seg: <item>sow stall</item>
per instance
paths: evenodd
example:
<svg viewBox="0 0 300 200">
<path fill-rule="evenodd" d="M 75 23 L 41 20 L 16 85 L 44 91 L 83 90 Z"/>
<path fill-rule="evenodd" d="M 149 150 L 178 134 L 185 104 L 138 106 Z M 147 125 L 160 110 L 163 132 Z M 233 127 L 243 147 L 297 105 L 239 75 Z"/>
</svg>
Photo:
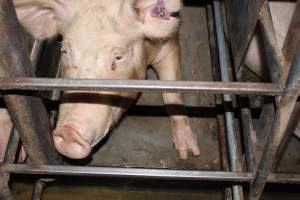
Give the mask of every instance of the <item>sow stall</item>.
<svg viewBox="0 0 300 200">
<path fill-rule="evenodd" d="M 249 199 L 259 199 L 266 183 L 300 184 L 300 174 L 273 173 L 280 156 L 285 149 L 285 144 L 297 131 L 299 117 L 290 118 L 297 102 L 300 79 L 300 39 L 299 22 L 300 1 L 298 1 L 289 32 L 282 50 L 278 48 L 267 1 L 259 0 L 255 1 L 247 0 L 228 0 L 223 3 L 218 1 L 206 2 L 211 52 L 215 82 L 185 81 L 178 81 L 174 82 L 149 80 L 145 81 L 103 80 L 71 80 L 52 78 L 35 78 L 34 62 L 30 63 L 29 56 L 12 4 L 11 0 L 1 0 L 0 23 L 1 42 L 0 47 L 2 77 L 0 83 L 3 98 L 13 120 L 14 126 L 6 153 L 5 162 L 0 165 L 1 176 L 0 197 L 4 199 L 15 199 L 8 186 L 10 174 L 33 174 L 38 178 L 40 174 L 43 178 L 37 180 L 32 199 L 39 199 L 46 184 L 50 179 L 44 179 L 45 175 L 89 176 L 94 177 L 128 177 L 173 180 L 189 180 L 227 182 L 232 186 L 224 190 L 224 199 L 244 199 L 242 183 L 250 183 Z M 56 152 L 51 141 L 51 122 L 41 98 L 37 97 L 35 91 L 54 91 L 52 90 L 100 91 L 173 92 L 198 93 L 208 93 L 215 94 L 218 103 L 224 105 L 223 113 L 217 115 L 221 164 L 224 171 L 183 170 L 139 168 L 102 167 L 73 166 L 66 164 Z M 248 82 L 243 82 L 239 75 L 243 70 L 242 61 L 257 21 L 259 23 L 267 55 L 272 83 Z M 238 152 L 238 131 L 234 126 L 235 117 L 231 107 L 235 100 L 235 95 L 242 99 L 252 95 L 258 95 L 274 97 L 271 102 L 263 105 L 257 125 L 262 133 L 255 133 L 250 108 L 246 106 L 240 106 L 244 151 L 247 171 L 242 169 L 243 161 Z M 15 157 L 21 139 L 32 163 L 22 164 L 16 164 Z M 256 134 L 266 134 L 262 145 L 264 149 L 260 150 L 255 142 Z M 39 59 L 40 44 L 36 40 L 31 56 Z M 231 65 L 228 58 L 229 54 L 233 57 L 234 65 L 233 70 L 238 82 L 232 82 Z M 227 46 L 225 34 L 230 42 L 231 52 Z"/>
</svg>

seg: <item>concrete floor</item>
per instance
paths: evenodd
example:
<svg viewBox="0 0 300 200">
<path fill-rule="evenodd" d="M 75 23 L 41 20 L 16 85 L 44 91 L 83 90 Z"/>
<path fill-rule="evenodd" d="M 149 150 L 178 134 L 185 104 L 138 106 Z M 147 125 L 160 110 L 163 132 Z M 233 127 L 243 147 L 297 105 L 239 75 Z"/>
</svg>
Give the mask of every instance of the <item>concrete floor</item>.
<svg viewBox="0 0 300 200">
<path fill-rule="evenodd" d="M 179 159 L 171 141 L 171 133 L 169 121 L 162 103 L 161 94 L 147 94 L 141 96 L 136 105 L 129 111 L 120 124 L 107 139 L 104 144 L 98 146 L 91 158 L 75 163 L 102 166 L 130 166 L 164 168 L 189 169 L 220 170 L 214 102 L 214 96 L 205 94 L 186 94 L 185 98 L 192 124 L 192 129 L 197 135 L 201 150 L 201 156 L 193 157 L 185 161 Z M 113 199 L 127 200 L 128 199 L 142 200 L 153 199 L 170 199 L 174 200 L 189 199 L 213 200 L 222 199 L 222 191 L 220 186 L 214 189 L 215 184 L 208 184 L 191 182 L 173 183 L 161 181 L 141 181 L 106 179 L 93 180 L 74 178 L 63 178 L 64 182 L 59 182 L 48 186 L 43 196 L 45 200 L 57 200 L 70 199 L 74 200 L 89 199 L 100 199 L 104 200 Z M 180 40 L 182 52 L 183 80 L 191 80 L 212 81 L 211 69 L 206 20 L 205 8 L 196 6 L 197 7 L 185 7 L 182 12 L 182 26 L 180 32 Z M 289 151 L 285 156 L 283 163 L 289 163 L 282 168 L 286 170 L 295 170 L 295 164 L 299 168 L 300 160 L 299 156 L 300 142 L 294 139 L 289 146 Z M 30 199 L 32 185 L 25 183 L 18 177 L 12 187 L 17 199 Z M 276 193 L 276 195 L 266 194 L 263 199 L 275 199 L 295 200 L 300 198 L 299 193 L 293 194 Z M 156 79 L 154 72 L 149 70 L 149 79 Z"/>
</svg>

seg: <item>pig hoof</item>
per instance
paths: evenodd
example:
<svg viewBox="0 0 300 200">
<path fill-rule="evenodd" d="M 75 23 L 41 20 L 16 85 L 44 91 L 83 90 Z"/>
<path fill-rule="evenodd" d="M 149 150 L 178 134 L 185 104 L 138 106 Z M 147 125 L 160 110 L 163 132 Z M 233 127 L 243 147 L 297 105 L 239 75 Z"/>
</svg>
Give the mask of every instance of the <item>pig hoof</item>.
<svg viewBox="0 0 300 200">
<path fill-rule="evenodd" d="M 175 145 L 175 147 L 178 151 L 179 153 L 180 159 L 186 159 L 188 158 L 188 154 L 190 151 L 193 155 L 194 156 L 199 156 L 200 154 L 200 150 L 198 146 L 196 137 L 192 132 L 190 127 L 185 127 L 187 128 L 179 129 L 175 130 L 173 136 L 173 141 Z"/>
<path fill-rule="evenodd" d="M 57 150 L 63 155 L 70 158 L 75 159 L 82 159 L 88 156 L 91 152 L 91 145 L 84 140 L 76 130 L 71 127 L 67 126 L 60 126 L 54 130 L 53 135 L 54 143 Z"/>
</svg>

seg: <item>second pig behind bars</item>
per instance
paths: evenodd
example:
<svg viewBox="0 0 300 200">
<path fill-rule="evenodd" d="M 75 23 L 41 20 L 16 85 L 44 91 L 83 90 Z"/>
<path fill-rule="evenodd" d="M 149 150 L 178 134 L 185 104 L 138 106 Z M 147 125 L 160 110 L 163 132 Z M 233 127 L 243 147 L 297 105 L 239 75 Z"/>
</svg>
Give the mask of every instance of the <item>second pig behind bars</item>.
<svg viewBox="0 0 300 200">
<path fill-rule="evenodd" d="M 120 79 L 124 80 L 145 79 L 148 66 L 152 64 L 161 80 L 181 80 L 180 55 L 177 34 L 179 23 L 178 13 L 183 3 L 179 0 L 115 0 L 111 1 L 103 0 L 13 0 L 20 23 L 36 38 L 41 39 L 49 38 L 60 33 L 63 37 L 62 54 L 61 62 L 63 67 L 62 78 L 95 79 Z M 138 94 L 131 92 L 79 92 L 69 91 L 63 93 L 59 111 L 59 118 L 53 136 L 55 147 L 60 153 L 70 158 L 79 159 L 87 157 L 91 152 L 92 147 L 105 137 L 111 128 L 120 118 L 123 113 L 137 98 Z M 177 93 L 163 93 L 163 100 L 169 110 L 173 141 L 181 159 L 187 159 L 189 151 L 195 156 L 200 154 L 196 138 L 191 129 L 189 120 L 184 111 L 183 101 L 181 95 Z"/>
</svg>

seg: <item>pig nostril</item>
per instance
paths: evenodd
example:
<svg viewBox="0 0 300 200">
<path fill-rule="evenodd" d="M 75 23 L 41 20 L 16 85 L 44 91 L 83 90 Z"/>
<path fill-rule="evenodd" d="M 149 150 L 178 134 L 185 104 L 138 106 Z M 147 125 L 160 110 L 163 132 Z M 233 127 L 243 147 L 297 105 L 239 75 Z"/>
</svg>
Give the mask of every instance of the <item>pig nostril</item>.
<svg viewBox="0 0 300 200">
<path fill-rule="evenodd" d="M 56 128 L 53 133 L 53 137 L 55 146 L 58 151 L 62 154 L 70 158 L 77 159 L 81 159 L 86 157 L 90 154 L 91 150 L 91 145 L 84 140 L 77 131 L 72 128 L 68 126 L 63 126 Z"/>
</svg>

